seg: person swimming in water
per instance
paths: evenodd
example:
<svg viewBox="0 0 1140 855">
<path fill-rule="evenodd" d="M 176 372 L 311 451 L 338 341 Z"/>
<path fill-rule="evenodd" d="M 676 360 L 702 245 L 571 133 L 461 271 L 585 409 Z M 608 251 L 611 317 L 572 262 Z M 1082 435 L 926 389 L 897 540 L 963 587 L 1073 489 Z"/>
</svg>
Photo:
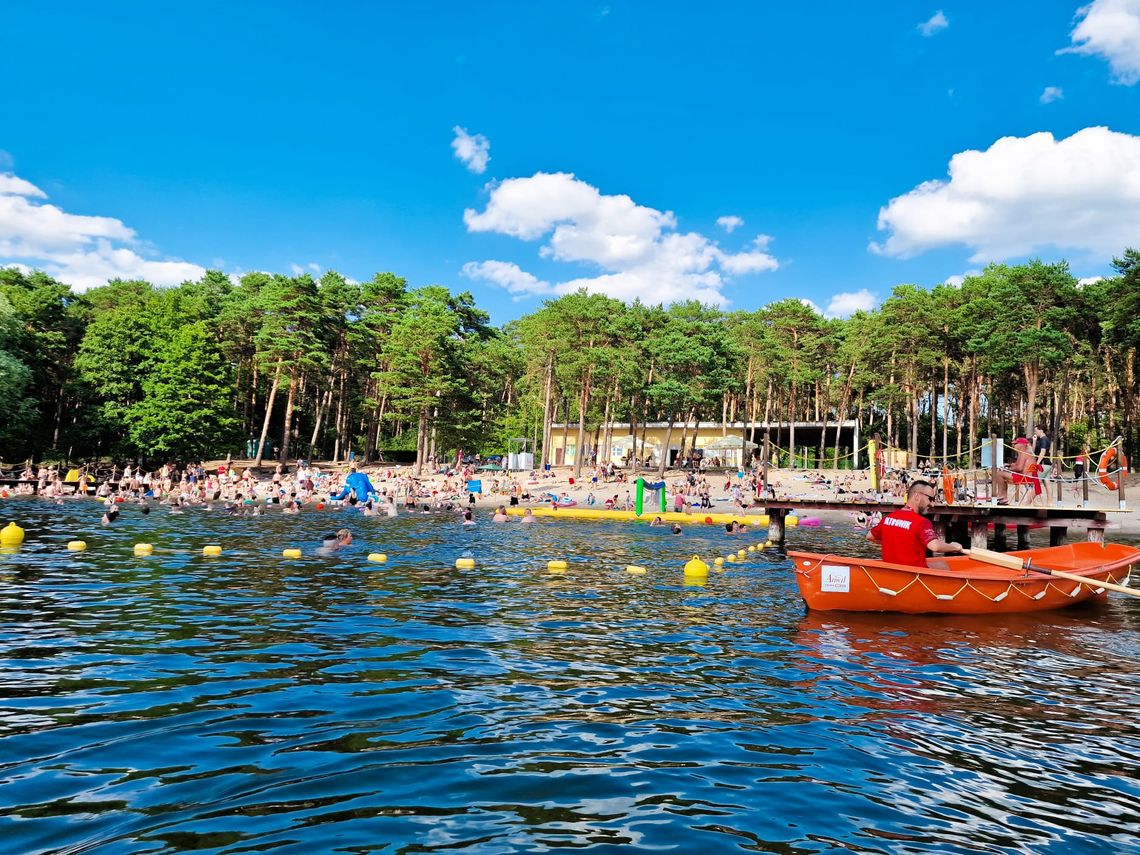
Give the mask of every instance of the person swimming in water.
<svg viewBox="0 0 1140 855">
<path fill-rule="evenodd" d="M 342 528 L 334 533 L 325 536 L 322 540 L 322 547 L 317 551 L 326 552 L 330 552 L 353 543 L 353 538 L 349 529 Z"/>
</svg>

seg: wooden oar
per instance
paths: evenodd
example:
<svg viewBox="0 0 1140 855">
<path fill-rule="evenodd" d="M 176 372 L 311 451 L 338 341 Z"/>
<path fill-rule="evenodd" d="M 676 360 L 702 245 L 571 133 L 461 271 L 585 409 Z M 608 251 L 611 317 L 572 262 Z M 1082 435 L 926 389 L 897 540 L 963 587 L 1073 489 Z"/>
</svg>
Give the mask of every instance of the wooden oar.
<svg viewBox="0 0 1140 855">
<path fill-rule="evenodd" d="M 1115 591 L 1140 598 L 1140 589 L 1133 588 L 1105 581 L 1098 581 L 1075 574 L 1034 565 L 1030 559 L 983 549 L 974 548 L 962 551 L 967 555 L 980 561 L 1014 570 L 1031 571 L 1081 583 L 1087 586 Z"/>
</svg>

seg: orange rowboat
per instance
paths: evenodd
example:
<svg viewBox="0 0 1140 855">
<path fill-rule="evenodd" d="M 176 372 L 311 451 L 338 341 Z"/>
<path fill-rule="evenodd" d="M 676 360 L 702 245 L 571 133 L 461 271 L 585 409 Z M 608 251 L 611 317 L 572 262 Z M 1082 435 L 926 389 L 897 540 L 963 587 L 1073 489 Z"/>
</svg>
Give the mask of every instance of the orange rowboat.
<svg viewBox="0 0 1140 855">
<path fill-rule="evenodd" d="M 1103 602 L 1107 596 L 1105 588 L 1030 571 L 1011 570 L 965 556 L 945 556 L 949 570 L 926 569 L 886 563 L 879 560 L 789 551 L 802 597 L 811 610 L 828 610 L 960 614 L 1002 614 L 1058 609 L 1088 601 Z M 1068 545 L 1007 553 L 1047 568 L 1077 575 L 1093 583 L 1126 583 L 1131 566 L 1140 561 L 1140 550 L 1125 545 L 1081 542 Z"/>
</svg>

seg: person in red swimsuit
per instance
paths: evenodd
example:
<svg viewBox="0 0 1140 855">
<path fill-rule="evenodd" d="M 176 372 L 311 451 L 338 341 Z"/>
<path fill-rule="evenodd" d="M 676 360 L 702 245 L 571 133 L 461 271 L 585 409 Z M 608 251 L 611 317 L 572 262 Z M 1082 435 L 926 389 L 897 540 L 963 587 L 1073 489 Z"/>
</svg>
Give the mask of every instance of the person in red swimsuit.
<svg viewBox="0 0 1140 855">
<path fill-rule="evenodd" d="M 936 494 L 936 487 L 927 481 L 916 480 L 909 485 L 906 502 L 903 507 L 887 515 L 867 533 L 867 540 L 881 543 L 883 562 L 919 567 L 936 566 L 928 563 L 926 555 L 928 549 L 936 553 L 948 553 L 961 552 L 963 548 L 956 542 L 946 542 L 936 536 L 931 522 L 921 514 L 933 504 Z"/>
</svg>

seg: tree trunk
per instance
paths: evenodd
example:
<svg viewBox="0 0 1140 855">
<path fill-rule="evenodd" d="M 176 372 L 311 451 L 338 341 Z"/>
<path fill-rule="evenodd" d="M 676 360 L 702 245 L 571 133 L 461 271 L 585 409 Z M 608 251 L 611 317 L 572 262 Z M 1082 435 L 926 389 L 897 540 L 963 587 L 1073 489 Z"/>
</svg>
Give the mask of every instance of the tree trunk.
<svg viewBox="0 0 1140 855">
<path fill-rule="evenodd" d="M 669 448 L 671 441 L 671 437 L 676 416 L 675 414 L 671 414 L 669 419 L 662 450 L 661 459 L 658 466 L 658 480 L 663 479 L 669 455 Z"/>
<path fill-rule="evenodd" d="M 279 462 L 283 465 L 287 463 L 291 434 L 292 421 L 294 409 L 295 394 L 297 385 L 297 379 L 295 375 L 291 374 L 290 382 L 285 413 L 283 433 L 279 457 Z"/>
<path fill-rule="evenodd" d="M 545 464 L 551 463 L 550 452 L 552 425 L 552 390 L 554 369 L 553 354 L 549 354 L 546 372 L 543 417 L 542 449 L 540 456 L 540 469 L 544 468 Z"/>
<path fill-rule="evenodd" d="M 283 360 L 279 359 L 277 363 L 273 380 L 267 401 L 265 414 L 261 433 L 258 444 L 256 459 L 254 465 L 256 467 L 260 467 L 263 459 L 265 443 L 267 436 L 273 407 L 276 395 L 278 389 Z"/>
<path fill-rule="evenodd" d="M 591 391 L 593 366 L 589 366 L 583 383 L 579 399 L 579 420 L 577 436 L 577 445 L 575 457 L 574 472 L 575 481 L 580 480 L 581 476 L 582 463 L 585 456 L 585 426 Z"/>
</svg>

